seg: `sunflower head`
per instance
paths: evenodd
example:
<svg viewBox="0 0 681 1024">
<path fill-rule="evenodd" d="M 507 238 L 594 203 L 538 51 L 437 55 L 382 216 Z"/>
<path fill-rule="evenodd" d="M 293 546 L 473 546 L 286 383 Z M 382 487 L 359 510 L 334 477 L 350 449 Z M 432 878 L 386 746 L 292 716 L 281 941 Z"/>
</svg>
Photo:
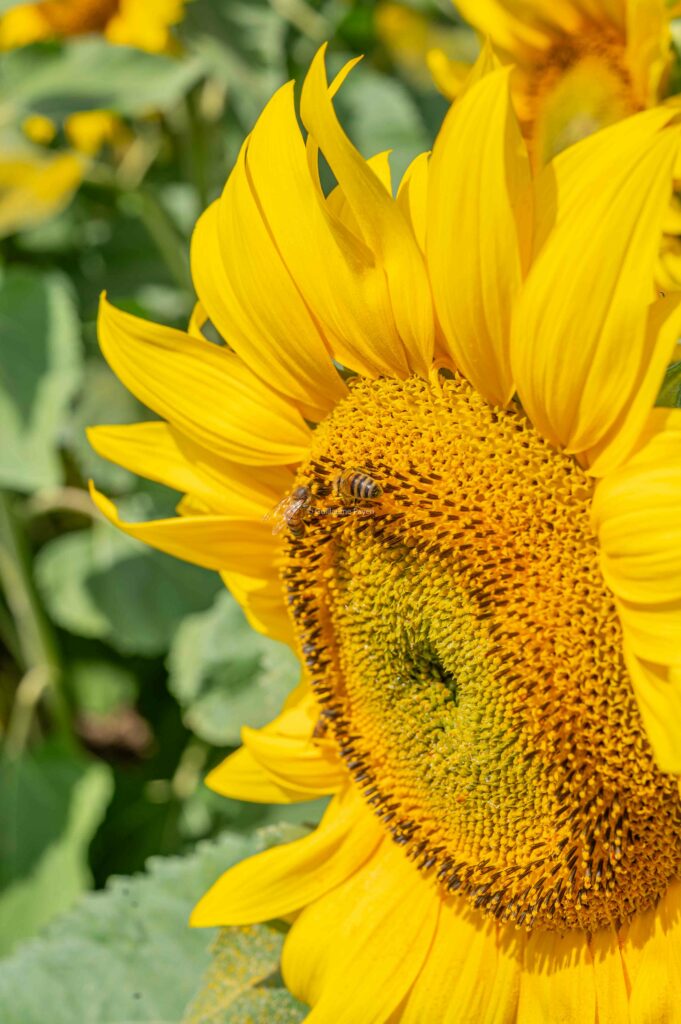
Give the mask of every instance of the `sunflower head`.
<svg viewBox="0 0 681 1024">
<path fill-rule="evenodd" d="M 630 979 L 642 935 L 662 935 L 678 951 L 681 832 L 679 793 L 681 506 L 681 421 L 676 411 L 652 408 L 681 325 L 681 293 L 659 297 L 659 247 L 677 167 L 681 129 L 671 108 L 643 112 L 570 148 L 535 178 L 513 109 L 508 75 L 485 50 L 463 95 L 448 114 L 431 155 L 416 157 L 394 197 L 385 155 L 366 162 L 342 131 L 331 102 L 349 67 L 329 85 L 321 51 L 302 88 L 300 131 L 290 84 L 273 97 L 245 144 L 221 197 L 201 218 L 193 238 L 192 263 L 199 302 L 187 333 L 149 324 L 102 303 L 99 339 L 116 374 L 163 420 L 131 427 L 99 428 L 90 435 L 99 453 L 185 492 L 177 519 L 123 524 L 110 501 L 93 492 L 101 511 L 129 533 L 170 552 L 219 570 L 256 627 L 292 642 L 304 666 L 303 680 L 279 718 L 260 733 L 244 729 L 244 747 L 210 775 L 209 784 L 226 795 L 279 802 L 336 794 L 318 830 L 292 846 L 267 852 L 227 873 L 197 906 L 195 924 L 244 924 L 299 912 L 286 944 L 284 970 L 288 985 L 326 1022 L 448 1020 L 444 1007 L 455 1006 L 467 1020 L 542 1020 L 542 980 L 576 962 L 588 982 L 566 1020 L 613 1018 L 637 998 Z M 337 180 L 328 194 L 320 185 L 320 152 Z M 451 959 L 471 956 L 467 990 Z M 471 980 L 487 961 L 494 964 L 494 984 Z M 596 985 L 596 959 L 607 962 L 607 985 Z M 225 342 L 217 346 L 202 335 L 208 320 Z M 376 942 L 383 952 L 364 970 Z"/>
</svg>

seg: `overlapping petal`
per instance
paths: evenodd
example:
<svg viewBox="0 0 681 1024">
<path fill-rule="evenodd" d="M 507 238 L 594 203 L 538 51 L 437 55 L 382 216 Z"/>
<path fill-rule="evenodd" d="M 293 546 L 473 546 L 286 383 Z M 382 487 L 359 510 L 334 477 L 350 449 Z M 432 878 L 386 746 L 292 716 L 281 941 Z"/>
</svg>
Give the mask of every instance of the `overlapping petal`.
<svg viewBox="0 0 681 1024">
<path fill-rule="evenodd" d="M 324 65 L 324 47 L 314 58 L 304 84 L 301 101 L 301 117 L 311 139 L 324 155 L 360 226 L 364 242 L 383 274 L 387 290 L 385 301 L 389 304 L 402 353 L 402 375 L 410 371 L 424 374 L 431 360 L 434 342 L 434 323 L 428 280 L 422 256 L 410 225 L 400 208 L 386 191 L 381 181 L 343 132 L 333 108 Z M 374 287 L 378 287 L 380 280 L 376 278 Z M 400 358 L 396 352 L 393 358 Z"/>
<path fill-rule="evenodd" d="M 269 849 L 233 867 L 217 881 L 192 912 L 192 924 L 201 926 L 247 924 L 285 916 L 322 897 L 357 871 L 383 839 L 381 830 L 361 804 L 361 799 L 354 790 L 347 788 L 332 801 L 319 825 L 312 833 L 296 841 Z"/>
<path fill-rule="evenodd" d="M 675 301 L 668 317 L 650 309 L 663 220 L 669 204 L 674 164 L 678 155 L 680 131 L 669 112 L 655 110 L 601 132 L 561 154 L 545 172 L 538 188 L 537 208 L 543 211 L 536 238 L 542 247 L 532 267 L 514 319 L 511 359 L 519 396 L 536 428 L 552 443 L 582 457 L 587 463 L 597 453 L 599 474 L 613 468 L 622 457 L 624 431 L 631 447 L 642 430 L 673 346 L 673 335 L 677 325 Z"/>
<path fill-rule="evenodd" d="M 282 397 L 278 396 L 245 365 L 236 354 L 227 349 L 176 330 L 142 320 L 115 308 L 104 297 L 100 305 L 99 338 L 102 351 L 113 370 L 130 391 L 151 409 L 166 419 L 192 440 L 224 458 L 252 465 L 278 465 L 294 463 L 304 457 L 308 448 L 309 431 L 300 413 Z"/>
<path fill-rule="evenodd" d="M 319 709 L 312 697 L 308 696 L 285 711 L 261 730 L 246 728 L 242 730 L 243 747 L 231 755 L 209 774 L 205 783 L 224 796 L 261 802 L 263 790 L 278 791 L 278 799 L 265 798 L 264 802 L 294 802 L 336 792 L 346 783 L 346 775 L 332 745 L 314 739 L 313 734 L 319 715 Z"/>
<path fill-rule="evenodd" d="M 88 430 L 88 439 L 95 450 L 102 456 L 135 473 L 201 499 L 210 511 L 258 520 L 271 511 L 292 484 L 294 475 L 288 468 L 276 466 L 260 468 L 256 475 L 251 468 L 222 458 L 188 438 L 170 424 L 160 421 L 139 424 L 95 427 Z"/>
<path fill-rule="evenodd" d="M 436 141 L 429 166 L 426 252 L 437 315 L 452 359 L 482 395 L 494 404 L 506 405 L 514 391 L 509 351 L 511 310 L 527 268 L 532 226 L 529 160 L 510 103 L 508 70 L 499 69 L 483 75 L 450 110 Z M 488 55 L 484 52 L 479 61 L 487 63 Z"/>
<path fill-rule="evenodd" d="M 431 946 L 439 914 L 439 904 L 431 885 L 393 843 L 384 839 L 374 855 L 347 880 L 307 907 L 296 920 L 285 942 L 282 964 L 284 979 L 295 996 L 314 1006 L 307 1020 L 313 1024 L 384 1024 L 401 1002 L 423 966 Z"/>
<path fill-rule="evenodd" d="M 253 371 L 291 399 L 312 419 L 320 420 L 345 393 L 345 386 L 335 368 L 323 334 L 280 255 L 259 201 L 257 187 L 248 172 L 247 152 L 253 143 L 247 140 L 220 199 L 203 214 L 196 227 L 192 244 L 192 270 L 198 293 L 208 315 L 222 335 Z"/>
<path fill-rule="evenodd" d="M 681 410 L 658 410 L 650 417 L 648 437 L 635 454 L 617 470 L 598 483 L 593 502 L 593 523 L 599 539 L 603 576 L 615 596 L 625 639 L 625 658 L 649 738 L 661 768 L 665 771 L 681 774 Z"/>
</svg>

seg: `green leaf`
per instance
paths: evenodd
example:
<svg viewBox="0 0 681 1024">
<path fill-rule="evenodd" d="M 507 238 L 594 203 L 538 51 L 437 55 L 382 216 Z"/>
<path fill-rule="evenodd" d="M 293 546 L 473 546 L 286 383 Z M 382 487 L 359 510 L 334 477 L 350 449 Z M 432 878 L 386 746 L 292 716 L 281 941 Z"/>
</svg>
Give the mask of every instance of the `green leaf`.
<svg viewBox="0 0 681 1024">
<path fill-rule="evenodd" d="M 75 910 L 53 922 L 44 935 L 25 945 L 0 964 L 0 1003 L 4 1024 L 68 1024 L 121 1024 L 179 1022 L 188 1003 L 194 996 L 211 961 L 210 947 L 217 934 L 214 929 L 190 929 L 187 922 L 193 905 L 229 866 L 264 847 L 266 839 L 225 834 L 216 841 L 199 844 L 195 852 L 184 858 L 152 858 L 145 875 L 111 880 L 106 891 L 87 895 Z"/>
<path fill-rule="evenodd" d="M 92 884 L 87 860 L 89 845 L 112 795 L 112 779 L 110 769 L 102 763 L 89 763 L 73 759 L 70 755 L 49 752 L 2 765 L 0 807 L 2 822 L 2 861 L 4 881 L 13 878 L 0 894 L 0 955 L 5 954 L 20 940 L 34 935 L 52 919 L 70 907 L 79 895 Z"/>
<path fill-rule="evenodd" d="M 89 37 L 81 39 L 72 39 L 64 46 L 35 46 L 18 49 L 3 56 L 3 69 L 0 81 L 0 105 L 13 112 L 15 118 L 30 113 L 41 113 L 59 122 L 74 112 L 95 109 L 105 109 L 127 116 L 141 115 L 154 110 L 167 111 L 174 107 L 202 74 L 203 64 L 199 58 L 182 60 L 121 46 L 111 46 L 105 39 Z"/>
<path fill-rule="evenodd" d="M 185 615 L 202 611 L 209 607 L 221 583 L 215 574 L 172 558 L 129 538 L 108 524 L 96 522 L 92 529 L 73 532 L 55 539 L 43 547 L 35 561 L 36 581 L 50 616 L 61 627 L 77 635 L 105 640 L 118 651 L 153 656 L 165 652 Z"/>
<path fill-rule="evenodd" d="M 118 664 L 110 660 L 94 659 L 78 659 L 68 666 L 68 684 L 73 701 L 79 712 L 101 716 L 108 715 L 134 704 L 138 693 L 137 679 L 134 674 L 126 665 Z"/>
<path fill-rule="evenodd" d="M 96 478 L 100 487 L 119 493 L 131 489 L 137 479 L 133 474 L 100 457 L 91 446 L 86 435 L 86 427 L 102 424 L 111 425 L 132 423 L 152 418 L 148 412 L 124 387 L 101 359 L 92 359 L 85 364 L 83 387 L 69 420 L 66 442 L 85 479 Z"/>
<path fill-rule="evenodd" d="M 303 1020 L 308 1010 L 285 989 L 279 973 L 279 964 L 284 936 L 283 930 L 272 925 L 224 929 L 216 941 L 213 951 L 213 961 L 203 980 L 201 989 L 187 1011 L 182 1024 L 249 1024 L 256 1021 L 266 1021 L 270 1024 L 292 1024 Z"/>
<path fill-rule="evenodd" d="M 681 407 L 681 360 L 671 364 L 666 371 L 664 380 L 656 402 L 656 406 L 671 408 L 677 408 Z"/>
<path fill-rule="evenodd" d="M 58 453 L 69 405 L 80 383 L 82 370 L 79 321 L 71 289 L 66 279 L 56 273 L 42 274 L 32 270 L 16 268 L 8 271 L 0 281 L 0 432 L 2 439 L 0 450 L 0 486 L 26 491 L 61 484 L 62 471 Z"/>
<path fill-rule="evenodd" d="M 240 726 L 262 727 L 278 713 L 284 700 L 300 676 L 299 661 L 287 646 L 255 632 L 248 624 L 236 601 L 226 592 L 220 592 L 210 610 L 185 619 L 178 631 L 168 656 L 169 688 L 183 708 L 185 724 L 200 737 L 217 746 L 240 744 Z"/>
</svg>

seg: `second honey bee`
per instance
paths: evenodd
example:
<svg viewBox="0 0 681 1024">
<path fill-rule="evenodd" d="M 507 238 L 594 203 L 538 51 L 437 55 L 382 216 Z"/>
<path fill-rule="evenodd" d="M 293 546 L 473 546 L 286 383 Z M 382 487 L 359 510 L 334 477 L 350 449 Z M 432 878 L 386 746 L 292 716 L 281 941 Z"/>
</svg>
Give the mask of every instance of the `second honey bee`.
<svg viewBox="0 0 681 1024">
<path fill-rule="evenodd" d="M 367 473 L 358 469 L 352 469 L 340 473 L 333 482 L 334 493 L 346 504 L 357 500 L 377 501 L 382 495 L 383 491 L 380 485 Z"/>
<path fill-rule="evenodd" d="M 309 506 L 311 494 L 309 487 L 303 485 L 295 488 L 291 493 L 286 495 L 266 518 L 274 519 L 273 534 L 277 535 L 286 527 L 294 538 L 298 539 L 303 537 L 306 531 L 305 512 Z"/>
</svg>

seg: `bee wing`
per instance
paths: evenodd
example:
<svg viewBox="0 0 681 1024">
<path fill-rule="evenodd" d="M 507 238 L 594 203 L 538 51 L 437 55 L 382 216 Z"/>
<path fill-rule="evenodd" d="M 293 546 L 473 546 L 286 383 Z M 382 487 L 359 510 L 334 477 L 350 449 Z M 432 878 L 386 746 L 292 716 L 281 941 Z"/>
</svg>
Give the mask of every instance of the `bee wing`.
<svg viewBox="0 0 681 1024">
<path fill-rule="evenodd" d="M 274 521 L 273 534 L 281 532 L 286 522 L 285 516 L 287 507 L 289 500 L 288 496 L 285 496 L 270 510 L 264 514 L 263 521 Z"/>
</svg>

